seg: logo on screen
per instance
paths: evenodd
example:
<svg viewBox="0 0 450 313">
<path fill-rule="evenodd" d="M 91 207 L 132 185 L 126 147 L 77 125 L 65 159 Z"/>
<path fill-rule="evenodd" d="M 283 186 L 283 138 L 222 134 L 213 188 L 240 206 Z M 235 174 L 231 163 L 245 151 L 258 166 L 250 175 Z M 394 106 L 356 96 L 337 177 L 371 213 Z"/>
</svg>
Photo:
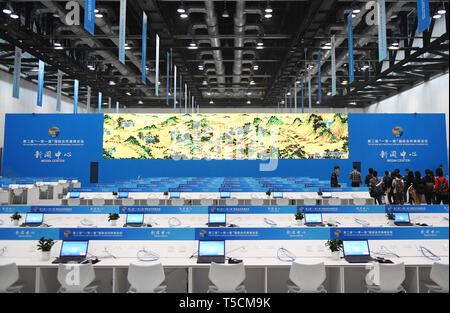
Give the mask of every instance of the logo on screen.
<svg viewBox="0 0 450 313">
<path fill-rule="evenodd" d="M 52 127 L 49 129 L 49 133 L 53 139 L 54 138 L 55 138 L 59 136 L 60 132 L 60 131 L 58 127 Z"/>
<path fill-rule="evenodd" d="M 199 232 L 200 236 L 205 237 L 206 235 L 206 230 L 202 230 Z"/>
<path fill-rule="evenodd" d="M 395 136 L 395 137 L 400 138 L 403 134 L 404 132 L 402 128 L 397 126 L 398 127 L 394 127 L 392 131 Z"/>
</svg>

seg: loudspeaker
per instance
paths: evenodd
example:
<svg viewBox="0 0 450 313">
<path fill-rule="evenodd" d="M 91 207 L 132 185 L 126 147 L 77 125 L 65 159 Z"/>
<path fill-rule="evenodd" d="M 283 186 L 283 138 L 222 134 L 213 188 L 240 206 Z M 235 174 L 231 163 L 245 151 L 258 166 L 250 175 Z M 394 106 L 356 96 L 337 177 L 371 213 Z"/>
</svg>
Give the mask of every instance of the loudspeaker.
<svg viewBox="0 0 450 313">
<path fill-rule="evenodd" d="M 98 183 L 98 162 L 91 162 L 90 165 L 90 182 L 91 184 L 95 184 Z"/>
</svg>

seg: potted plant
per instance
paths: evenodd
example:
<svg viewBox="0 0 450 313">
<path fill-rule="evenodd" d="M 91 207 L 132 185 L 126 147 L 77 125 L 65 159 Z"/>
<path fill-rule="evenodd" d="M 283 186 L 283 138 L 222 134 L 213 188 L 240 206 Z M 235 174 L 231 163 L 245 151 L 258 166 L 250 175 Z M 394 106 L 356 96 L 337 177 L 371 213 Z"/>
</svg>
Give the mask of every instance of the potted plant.
<svg viewBox="0 0 450 313">
<path fill-rule="evenodd" d="M 11 217 L 11 221 L 12 221 L 14 226 L 18 226 L 19 224 L 19 220 L 23 217 L 17 212 L 15 212 Z"/>
<path fill-rule="evenodd" d="M 41 250 L 42 252 L 41 260 L 43 261 L 47 261 L 50 260 L 50 254 L 52 246 L 57 242 L 52 239 L 47 239 L 44 237 L 42 237 L 39 241 L 37 246 L 38 250 Z"/>
<path fill-rule="evenodd" d="M 111 223 L 111 226 L 115 226 L 117 225 L 117 221 L 120 217 L 121 216 L 117 213 L 109 213 L 108 221 Z"/>
<path fill-rule="evenodd" d="M 394 225 L 395 215 L 392 213 L 387 213 L 386 216 L 388 219 L 388 225 L 390 226 L 394 226 L 395 224 Z"/>
<path fill-rule="evenodd" d="M 269 189 L 267 192 L 266 190 L 266 194 L 269 198 L 271 196 L 271 192 Z"/>
<path fill-rule="evenodd" d="M 316 193 L 319 195 L 320 196 L 324 195 L 323 194 L 323 192 L 320 191 Z"/>
<path fill-rule="evenodd" d="M 298 212 L 295 215 L 295 219 L 297 222 L 297 223 L 299 226 L 303 224 L 304 216 L 302 213 Z"/>
<path fill-rule="evenodd" d="M 117 196 L 118 194 L 118 192 L 114 191 L 112 192 L 113 196 Z"/>
<path fill-rule="evenodd" d="M 340 260 L 340 252 L 342 249 L 342 247 L 343 243 L 341 239 L 337 239 L 337 238 L 335 239 L 329 239 L 326 243 L 325 245 L 330 249 L 331 253 L 331 258 L 334 260 Z"/>
<path fill-rule="evenodd" d="M 168 197 L 169 193 L 166 191 L 162 194 L 166 197 Z"/>
</svg>

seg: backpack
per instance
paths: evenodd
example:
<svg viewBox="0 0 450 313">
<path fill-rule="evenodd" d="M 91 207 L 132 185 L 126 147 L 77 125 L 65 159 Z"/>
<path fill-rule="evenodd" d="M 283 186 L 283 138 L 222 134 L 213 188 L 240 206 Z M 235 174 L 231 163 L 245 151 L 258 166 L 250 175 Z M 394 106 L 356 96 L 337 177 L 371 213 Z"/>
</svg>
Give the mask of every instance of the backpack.
<svg viewBox="0 0 450 313">
<path fill-rule="evenodd" d="M 395 189 L 396 193 L 403 193 L 404 185 L 403 181 L 400 179 L 396 179 L 395 182 L 396 180 Z"/>
<path fill-rule="evenodd" d="M 384 185 L 382 180 L 380 179 L 379 178 L 376 182 L 376 186 L 375 184 L 374 189 L 373 191 L 375 195 L 382 195 L 384 192 Z"/>
<path fill-rule="evenodd" d="M 424 179 L 425 185 L 425 189 L 427 193 L 432 193 L 434 191 L 435 185 L 432 177 L 428 176 L 427 175 Z"/>
<path fill-rule="evenodd" d="M 448 196 L 448 186 L 447 179 L 443 178 L 442 182 L 439 178 L 437 178 L 438 186 L 438 195 L 442 197 Z"/>
</svg>

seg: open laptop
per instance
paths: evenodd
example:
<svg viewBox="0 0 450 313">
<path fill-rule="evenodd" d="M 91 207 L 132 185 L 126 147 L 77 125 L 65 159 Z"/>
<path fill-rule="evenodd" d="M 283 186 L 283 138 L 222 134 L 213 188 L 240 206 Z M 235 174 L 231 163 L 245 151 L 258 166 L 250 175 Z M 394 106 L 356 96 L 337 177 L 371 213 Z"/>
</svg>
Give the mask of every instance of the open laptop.
<svg viewBox="0 0 450 313">
<path fill-rule="evenodd" d="M 89 241 L 68 241 L 66 240 L 62 242 L 60 253 L 60 257 L 51 262 L 55 264 L 62 263 L 67 263 L 74 262 L 79 263 L 83 262 L 86 258 L 87 254 Z"/>
<path fill-rule="evenodd" d="M 225 240 L 219 241 L 199 241 L 198 250 L 198 254 L 197 263 L 225 263 Z"/>
<path fill-rule="evenodd" d="M 180 192 L 171 192 L 170 194 L 170 198 L 180 198 Z"/>
<path fill-rule="evenodd" d="M 79 198 L 80 196 L 80 192 L 70 192 L 70 198 Z"/>
<path fill-rule="evenodd" d="M 20 226 L 29 227 L 37 227 L 41 226 L 43 222 L 44 214 L 42 213 L 27 213 L 26 215 L 25 222 Z"/>
<path fill-rule="evenodd" d="M 231 193 L 229 192 L 222 192 L 221 191 L 220 196 L 222 199 L 229 198 L 231 197 Z"/>
<path fill-rule="evenodd" d="M 306 213 L 304 214 L 305 218 L 305 226 L 324 226 L 321 213 Z"/>
<path fill-rule="evenodd" d="M 137 213 L 139 214 L 133 213 L 128 213 L 126 219 L 126 224 L 124 224 L 124 227 L 139 227 L 143 226 L 144 220 L 144 214 L 142 213 Z"/>
<path fill-rule="evenodd" d="M 273 198 L 283 198 L 283 193 L 281 192 L 273 192 Z"/>
<path fill-rule="evenodd" d="M 413 225 L 410 221 L 410 216 L 408 212 L 398 212 L 394 213 L 394 215 L 395 221 L 394 219 L 394 224 L 398 226 L 413 226 Z"/>
<path fill-rule="evenodd" d="M 128 192 L 119 192 L 118 194 L 118 198 L 128 198 L 129 194 Z"/>
<path fill-rule="evenodd" d="M 373 259 L 370 255 L 370 251 L 369 247 L 368 240 L 343 240 L 343 247 L 344 257 L 347 262 L 352 263 L 367 263 L 373 261 Z"/>
<path fill-rule="evenodd" d="M 225 227 L 226 225 L 226 214 L 224 213 L 211 213 L 209 214 L 208 227 Z"/>
</svg>

